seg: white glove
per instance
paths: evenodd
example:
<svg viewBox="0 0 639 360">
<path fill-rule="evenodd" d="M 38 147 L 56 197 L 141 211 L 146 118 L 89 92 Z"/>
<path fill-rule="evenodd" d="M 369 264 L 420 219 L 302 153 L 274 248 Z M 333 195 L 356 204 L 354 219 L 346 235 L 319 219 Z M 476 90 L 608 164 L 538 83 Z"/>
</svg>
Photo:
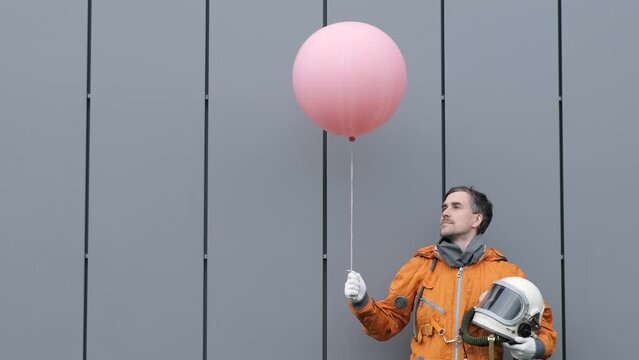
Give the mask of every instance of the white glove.
<svg viewBox="0 0 639 360">
<path fill-rule="evenodd" d="M 350 271 L 347 277 L 347 282 L 346 280 L 344 291 L 347 298 L 352 300 L 355 303 L 361 302 L 366 294 L 366 286 L 364 281 L 362 277 L 358 272 Z"/>
<path fill-rule="evenodd" d="M 536 345 L 535 340 L 531 337 L 525 337 L 527 338 L 519 337 L 515 337 L 514 340 L 517 344 L 511 345 L 507 343 L 503 343 L 504 346 L 510 349 L 512 357 L 519 360 L 532 360 L 536 350 Z"/>
</svg>

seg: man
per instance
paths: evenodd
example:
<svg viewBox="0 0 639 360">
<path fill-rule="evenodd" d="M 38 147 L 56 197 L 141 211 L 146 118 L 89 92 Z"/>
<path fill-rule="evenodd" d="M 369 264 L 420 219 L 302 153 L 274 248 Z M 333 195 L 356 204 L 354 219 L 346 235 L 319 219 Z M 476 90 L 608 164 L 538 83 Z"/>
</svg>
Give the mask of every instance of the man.
<svg viewBox="0 0 639 360">
<path fill-rule="evenodd" d="M 489 348 L 463 344 L 458 335 L 462 317 L 466 310 L 478 304 L 481 294 L 487 290 L 494 281 L 511 276 L 526 277 L 517 265 L 511 263 L 496 249 L 486 247 L 483 235 L 492 218 L 492 205 L 484 194 L 470 187 L 461 186 L 452 188 L 446 194 L 440 218 L 440 241 L 436 244 L 419 249 L 413 258 L 403 265 L 391 283 L 387 298 L 376 302 L 366 291 L 366 285 L 361 275 L 353 271 L 349 272 L 345 287 L 345 294 L 348 299 L 351 310 L 361 323 L 365 332 L 370 336 L 380 341 L 387 340 L 403 329 L 409 321 L 414 307 L 414 333 L 411 342 L 411 360 L 462 359 L 465 352 L 469 359 L 488 359 Z M 546 302 L 537 337 L 517 337 L 512 345 L 504 343 L 504 347 L 509 348 L 513 357 L 522 360 L 551 357 L 556 347 L 558 335 L 554 329 L 552 311 Z M 476 336 L 487 336 L 487 331 L 471 325 L 470 333 Z M 495 346 L 495 359 L 501 359 L 503 355 L 502 346 Z"/>
</svg>

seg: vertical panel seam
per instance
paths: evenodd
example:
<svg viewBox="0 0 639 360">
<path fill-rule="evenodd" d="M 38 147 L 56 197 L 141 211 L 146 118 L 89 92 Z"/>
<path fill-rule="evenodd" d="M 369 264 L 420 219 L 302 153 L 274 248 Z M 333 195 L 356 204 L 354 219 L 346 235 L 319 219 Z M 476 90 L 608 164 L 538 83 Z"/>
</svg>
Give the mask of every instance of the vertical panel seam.
<svg viewBox="0 0 639 360">
<path fill-rule="evenodd" d="M 327 360 L 327 353 L 328 349 L 327 338 L 327 300 L 328 296 L 327 291 L 327 236 L 327 146 L 327 132 L 322 130 L 322 140 L 323 144 L 322 157 L 323 176 L 322 187 L 323 191 L 322 208 L 322 238 L 323 243 L 322 270 L 322 337 L 322 359 Z M 327 26 L 328 18 L 328 0 L 323 0 L 323 8 L 322 25 L 323 27 Z"/>
<path fill-rule="evenodd" d="M 561 317 L 562 331 L 561 337 L 562 341 L 562 358 L 565 360 L 567 351 L 566 342 L 566 318 L 565 314 L 566 310 L 565 301 L 565 251 L 564 244 L 565 238 L 564 215 L 564 170 L 563 137 L 563 74 L 562 70 L 563 64 L 562 41 L 562 0 L 557 0 L 558 42 L 558 103 L 559 137 L 559 173 L 560 207 L 560 244 L 561 284 L 561 299 L 562 315 Z"/>
<path fill-rule="evenodd" d="M 440 5 L 440 60 L 441 82 L 441 143 L 442 141 L 441 150 L 441 164 L 442 180 L 441 188 L 442 199 L 446 192 L 446 114 L 445 91 L 445 4 L 444 0 L 440 0 Z"/>
<path fill-rule="evenodd" d="M 323 206 L 323 228 L 322 232 L 323 242 L 323 251 L 322 290 L 323 294 L 322 309 L 322 359 L 327 360 L 327 296 L 328 298 L 327 289 L 327 268 L 328 264 L 327 253 L 327 146 L 327 132 L 323 130 Z"/>
<path fill-rule="evenodd" d="M 203 282 L 202 325 L 202 356 L 203 360 L 207 360 L 208 354 L 207 339 L 208 335 L 208 244 L 208 158 L 209 138 L 208 134 L 209 128 L 209 47 L 210 21 L 210 0 L 205 0 L 205 49 L 204 70 L 205 74 L 204 79 L 204 136 L 203 193 Z"/>
<path fill-rule="evenodd" d="M 84 252 L 83 297 L 83 343 L 82 348 L 83 360 L 87 360 L 88 322 L 88 269 L 89 235 L 89 205 L 90 145 L 90 121 L 91 65 L 91 55 L 92 19 L 92 0 L 87 0 L 87 29 L 86 78 L 85 127 L 85 185 L 84 194 L 85 198 L 84 209 Z"/>
</svg>

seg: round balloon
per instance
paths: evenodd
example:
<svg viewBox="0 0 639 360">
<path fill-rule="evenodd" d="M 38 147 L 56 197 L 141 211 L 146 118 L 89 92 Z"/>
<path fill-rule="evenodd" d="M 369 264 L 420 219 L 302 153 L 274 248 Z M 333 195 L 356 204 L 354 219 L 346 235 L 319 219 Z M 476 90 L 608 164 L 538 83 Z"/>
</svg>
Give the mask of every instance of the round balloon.
<svg viewBox="0 0 639 360">
<path fill-rule="evenodd" d="M 392 39 L 380 29 L 362 22 L 340 22 L 325 27 L 317 31 L 309 37 L 298 51 L 293 68 L 293 86 L 296 98 L 303 111 L 320 127 L 333 134 L 350 137 L 355 137 L 374 130 L 390 118 L 398 107 L 406 87 L 406 67 L 401 51 Z"/>
</svg>

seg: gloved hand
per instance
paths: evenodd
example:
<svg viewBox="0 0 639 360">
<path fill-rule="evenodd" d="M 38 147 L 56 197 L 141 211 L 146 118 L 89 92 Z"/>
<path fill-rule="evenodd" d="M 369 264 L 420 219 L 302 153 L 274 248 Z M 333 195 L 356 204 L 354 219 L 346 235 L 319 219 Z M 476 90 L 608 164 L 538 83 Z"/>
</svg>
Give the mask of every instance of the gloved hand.
<svg viewBox="0 0 639 360">
<path fill-rule="evenodd" d="M 505 347 L 509 348 L 511 352 L 512 357 L 519 360 L 532 360 L 536 350 L 536 344 L 534 339 L 530 337 L 522 338 L 524 337 L 515 337 L 514 340 L 517 344 L 511 345 L 507 343 L 503 343 Z"/>
<path fill-rule="evenodd" d="M 347 282 L 346 280 L 344 291 L 347 298 L 352 300 L 355 303 L 361 302 L 366 294 L 366 286 L 362 277 L 358 272 L 350 271 L 347 277 Z"/>
</svg>

